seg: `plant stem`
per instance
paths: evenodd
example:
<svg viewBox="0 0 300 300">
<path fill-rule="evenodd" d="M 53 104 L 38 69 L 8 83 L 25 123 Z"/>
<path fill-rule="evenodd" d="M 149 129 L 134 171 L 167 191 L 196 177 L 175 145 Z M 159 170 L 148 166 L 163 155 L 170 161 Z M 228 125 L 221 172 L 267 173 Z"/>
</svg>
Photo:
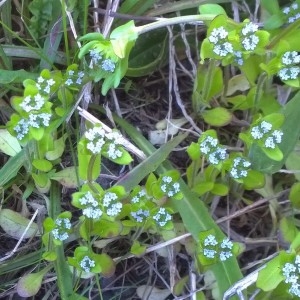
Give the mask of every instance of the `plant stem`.
<svg viewBox="0 0 300 300">
<path fill-rule="evenodd" d="M 151 31 L 160 28 L 168 26 L 180 24 L 184 23 L 188 23 L 201 22 L 201 25 L 203 25 L 203 21 L 210 21 L 212 20 L 217 16 L 213 14 L 206 14 L 204 15 L 195 15 L 183 16 L 166 19 L 159 20 L 159 21 L 144 25 L 145 26 L 140 26 L 136 28 L 138 36 L 139 35 L 140 35 Z"/>
<path fill-rule="evenodd" d="M 205 81 L 202 94 L 202 101 L 206 103 L 207 103 L 209 99 L 208 100 L 209 93 L 211 89 L 213 73 L 215 66 L 215 60 L 213 59 L 211 59 L 209 63 L 207 74 L 205 77 Z"/>
</svg>

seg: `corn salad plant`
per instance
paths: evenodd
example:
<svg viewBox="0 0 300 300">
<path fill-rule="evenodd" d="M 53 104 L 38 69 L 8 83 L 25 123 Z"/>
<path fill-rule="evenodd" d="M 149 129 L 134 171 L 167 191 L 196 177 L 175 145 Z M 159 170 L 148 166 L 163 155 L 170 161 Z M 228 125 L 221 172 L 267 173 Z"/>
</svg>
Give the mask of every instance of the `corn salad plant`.
<svg viewBox="0 0 300 300">
<path fill-rule="evenodd" d="M 3 193 L 0 225 L 5 234 L 22 241 L 33 237 L 37 242 L 38 251 L 14 258 L 17 248 L 0 259 L 0 274 L 7 274 L 8 281 L 0 284 L 3 298 L 12 280 L 17 284 L 13 287 L 21 297 L 52 297 L 56 290 L 60 299 L 88 299 L 97 294 L 103 299 L 109 299 L 103 288 L 104 279 L 114 276 L 120 263 L 132 256 L 141 258 L 151 247 L 145 236 L 162 240 L 168 244 L 174 243 L 182 231 L 193 238 L 182 243 L 182 249 L 193 261 L 193 270 L 200 278 L 197 288 L 189 292 L 198 299 L 243 299 L 255 293 L 257 299 L 289 299 L 300 297 L 300 236 L 297 216 L 300 192 L 299 122 L 300 110 L 300 47 L 297 41 L 300 28 L 300 0 L 283 6 L 274 1 L 261 0 L 261 23 L 247 15 L 241 22 L 231 16 L 227 4 L 223 7 L 213 3 L 186 7 L 179 2 L 171 9 L 163 5 L 161 14 L 194 8 L 195 14 L 170 15 L 142 25 L 133 16 L 147 14 L 156 1 L 125 1 L 110 18 L 115 17 L 111 30 L 93 31 L 89 25 L 89 1 L 22 1 L 22 16 L 25 27 L 24 38 L 15 33 L 11 24 L 12 19 L 2 17 L 12 9 L 10 1 L 3 1 L 0 7 L 2 14 L 1 24 L 5 39 L 10 46 L 0 44 L 1 66 L 1 96 L 10 100 L 3 114 L 6 120 L 1 130 L 1 151 L 11 157 L 5 161 L 0 171 L 0 182 Z M 106 111 L 107 116 L 117 125 L 113 130 L 97 118 L 105 113 L 100 104 L 82 102 L 86 109 L 81 108 L 80 100 L 92 91 L 103 96 L 116 95 L 116 89 L 129 93 L 133 78 L 147 76 L 167 63 L 168 53 L 173 53 L 165 29 L 178 33 L 183 24 L 206 29 L 197 38 L 195 57 L 199 57 L 194 73 L 189 103 L 192 130 L 186 128 L 156 149 L 130 122 Z M 249 251 L 246 240 L 237 238 L 221 225 L 214 212 L 216 204 L 233 212 L 238 207 L 255 207 L 255 199 L 262 196 L 269 207 L 271 222 L 274 230 L 279 232 L 284 243 L 278 243 L 272 257 L 257 272 L 250 285 L 243 276 L 239 258 Z M 28 62 L 32 72 L 14 69 L 12 51 L 21 50 L 29 57 L 41 60 L 39 65 Z M 106 186 L 102 183 L 103 165 L 108 164 L 127 171 Z M 166 295 L 184 297 L 188 285 L 186 276 L 172 284 Z M 185 166 L 178 168 L 172 161 L 172 151 L 180 145 L 185 145 Z M 109 246 L 116 240 L 126 240 L 130 246 L 114 255 Z M 138 55 L 154 45 L 158 52 L 156 58 L 147 56 L 146 62 Z M 12 194 L 17 190 L 20 196 L 22 214 L 13 209 Z M 290 207 L 289 212 L 283 211 L 279 197 L 287 191 Z M 46 291 L 45 285 L 50 276 L 55 276 L 58 288 Z M 37 221 L 29 218 L 29 209 L 39 211 Z M 14 272 L 26 266 L 36 266 L 21 274 Z M 69 201 L 64 200 L 62 189 L 68 189 Z M 131 20 L 124 22 L 116 16 L 131 16 Z M 280 172 L 287 172 L 290 177 L 282 179 Z M 191 42 L 181 33 L 186 46 Z M 278 99 L 275 87 L 285 99 Z M 12 39 L 18 43 L 13 47 Z"/>
</svg>

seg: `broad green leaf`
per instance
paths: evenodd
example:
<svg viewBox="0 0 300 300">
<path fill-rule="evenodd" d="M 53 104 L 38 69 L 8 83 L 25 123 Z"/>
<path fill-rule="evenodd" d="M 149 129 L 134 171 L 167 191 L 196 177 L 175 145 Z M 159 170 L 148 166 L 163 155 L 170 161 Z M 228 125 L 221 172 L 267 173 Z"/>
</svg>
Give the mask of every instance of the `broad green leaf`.
<svg viewBox="0 0 300 300">
<path fill-rule="evenodd" d="M 206 14 L 219 15 L 223 14 L 223 15 L 227 16 L 226 12 L 223 7 L 217 4 L 213 4 L 214 3 L 210 4 L 204 4 L 199 6 L 199 10 L 200 14 Z"/>
<path fill-rule="evenodd" d="M 4 129 L 0 129 L 0 151 L 10 156 L 14 156 L 21 151 L 21 147 L 17 139 L 8 132 L 8 130 Z"/>
<path fill-rule="evenodd" d="M 222 196 L 226 196 L 228 194 L 229 190 L 228 186 L 224 184 L 216 183 L 215 183 L 212 190 L 211 189 L 211 193 Z"/>
<path fill-rule="evenodd" d="M 115 263 L 113 259 L 111 257 L 104 253 L 95 256 L 95 262 L 101 266 L 101 275 L 105 277 L 110 277 L 114 274 L 115 270 Z"/>
<path fill-rule="evenodd" d="M 205 122 L 210 125 L 219 127 L 227 125 L 231 121 L 232 117 L 232 114 L 226 109 L 222 107 L 218 107 L 209 110 L 205 110 L 202 114 L 202 116 Z"/>
<path fill-rule="evenodd" d="M 299 152 L 300 146 L 300 142 L 298 141 L 293 151 L 289 154 L 285 163 L 286 168 L 294 173 L 295 178 L 299 181 L 300 181 L 300 150 Z"/>
<path fill-rule="evenodd" d="M 282 235 L 284 242 L 292 243 L 296 237 L 298 233 L 298 229 L 296 226 L 294 218 L 290 217 L 289 218 L 285 217 L 280 220 L 279 228 L 280 230 L 280 234 Z"/>
<path fill-rule="evenodd" d="M 138 77 L 145 76 L 149 74 L 163 66 L 167 63 L 168 55 L 168 35 L 165 29 L 155 30 L 140 36 L 137 41 L 135 45 L 130 53 L 129 60 L 129 65 L 126 74 L 128 76 L 134 77 Z"/>
<path fill-rule="evenodd" d="M 212 182 L 208 182 L 204 181 L 206 182 L 201 182 L 195 185 L 192 190 L 198 194 L 200 196 L 212 190 L 214 186 L 214 183 Z"/>
<path fill-rule="evenodd" d="M 253 169 L 272 174 L 276 172 L 281 169 L 286 160 L 288 156 L 293 150 L 299 138 L 300 132 L 299 120 L 300 110 L 300 91 L 282 108 L 281 112 L 284 114 L 285 118 L 284 122 L 281 128 L 283 132 L 282 142 L 279 147 L 283 155 L 282 161 L 275 161 L 271 159 L 255 144 L 251 147 L 250 153 L 251 157 L 251 161 Z"/>
<path fill-rule="evenodd" d="M 235 76 L 234 76 L 228 81 L 228 85 L 226 93 L 226 96 L 230 96 L 239 91 L 243 92 L 251 88 L 249 82 L 244 74 L 240 74 Z"/>
<path fill-rule="evenodd" d="M 135 240 L 132 245 L 130 251 L 131 253 L 137 256 L 140 256 L 144 254 L 146 250 L 146 246 L 145 245 L 141 245 L 137 240 Z"/>
<path fill-rule="evenodd" d="M 42 282 L 43 278 L 45 275 L 45 271 L 43 270 L 41 271 L 36 273 L 32 273 L 22 276 L 20 280 L 18 281 L 17 286 L 17 292 L 19 296 L 24 297 L 29 297 L 33 296 L 37 294 L 41 287 Z"/>
<path fill-rule="evenodd" d="M 0 212 L 0 225 L 4 231 L 5 232 L 10 236 L 16 239 L 20 239 L 30 221 L 30 220 L 21 215 L 21 214 L 9 209 L 2 209 Z M 26 233 L 25 232 L 24 238 L 30 238 L 34 236 L 35 235 L 40 235 L 39 233 L 37 224 L 33 222 L 30 226 Z"/>
<path fill-rule="evenodd" d="M 60 138 L 56 140 L 54 140 L 53 145 L 53 150 L 47 151 L 45 154 L 45 158 L 51 161 L 55 160 L 61 157 L 64 151 L 65 147 L 66 134 Z"/>
<path fill-rule="evenodd" d="M 262 149 L 265 154 L 271 159 L 275 161 L 282 161 L 283 157 L 283 154 L 281 150 L 277 147 L 274 148 L 274 149 L 263 147 Z"/>
<path fill-rule="evenodd" d="M 49 172 L 52 168 L 52 163 L 45 159 L 34 159 L 32 162 L 32 164 L 37 170 L 45 172 Z"/>
<path fill-rule="evenodd" d="M 260 288 L 264 291 L 270 291 L 276 288 L 281 281 L 283 280 L 282 269 L 284 263 L 287 262 L 292 255 L 285 252 L 281 251 L 278 256 L 277 256 L 267 263 L 265 268 L 264 268 L 259 272 L 258 277 L 256 284 L 258 288 Z"/>
<path fill-rule="evenodd" d="M 78 170 L 77 171 L 75 167 L 69 167 L 57 172 L 50 177 L 50 179 L 57 181 L 62 185 L 65 187 L 70 188 L 77 188 L 79 183 L 78 182 L 77 174 Z"/>
<path fill-rule="evenodd" d="M 261 188 L 265 185 L 265 177 L 263 173 L 254 170 L 250 170 L 248 171 L 248 175 L 247 177 L 243 179 L 243 182 L 245 189 L 250 190 Z"/>
</svg>

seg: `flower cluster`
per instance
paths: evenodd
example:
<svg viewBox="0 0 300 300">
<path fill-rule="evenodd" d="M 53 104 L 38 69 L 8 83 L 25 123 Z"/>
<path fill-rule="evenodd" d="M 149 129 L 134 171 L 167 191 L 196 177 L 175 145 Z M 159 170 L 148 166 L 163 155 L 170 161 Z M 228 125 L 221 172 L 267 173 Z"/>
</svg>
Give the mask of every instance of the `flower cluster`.
<svg viewBox="0 0 300 300">
<path fill-rule="evenodd" d="M 300 55 L 295 51 L 286 51 L 282 56 L 281 61 L 284 67 L 278 72 L 278 77 L 279 75 L 280 79 L 284 81 L 284 80 L 297 79 L 298 76 L 300 72 L 300 67 L 295 64 L 300 64 Z"/>
<path fill-rule="evenodd" d="M 45 113 L 35 114 L 31 113 L 28 115 L 28 119 L 23 118 L 19 120 L 15 126 L 13 128 L 14 131 L 18 140 L 22 140 L 29 132 L 30 127 L 36 128 L 47 127 L 49 126 L 50 120 L 52 115 L 49 113 Z"/>
<path fill-rule="evenodd" d="M 273 149 L 277 146 L 276 145 L 281 143 L 282 142 L 282 138 L 283 132 L 280 130 L 272 130 L 272 124 L 268 122 L 264 121 L 262 121 L 259 125 L 252 127 L 252 128 L 250 133 L 253 139 L 258 140 L 263 140 L 264 142 L 264 147 Z"/>
<path fill-rule="evenodd" d="M 114 217 L 118 215 L 121 211 L 122 207 L 122 203 L 118 201 L 118 197 L 116 193 L 111 192 L 107 192 L 106 194 L 105 192 L 103 199 L 102 198 L 103 203 L 103 207 L 107 208 L 106 209 L 106 214 L 109 216 Z"/>
<path fill-rule="evenodd" d="M 154 216 L 153 214 L 153 218 L 159 226 L 163 227 L 164 226 L 168 223 L 167 222 L 172 220 L 172 216 L 170 215 L 166 209 L 167 208 L 160 207 L 158 211 Z"/>
<path fill-rule="evenodd" d="M 229 43 L 227 38 L 228 36 L 228 32 L 222 25 L 221 27 L 215 28 L 213 29 L 208 38 L 209 42 L 213 44 L 214 44 L 213 52 L 218 55 L 222 57 L 226 57 L 228 54 L 232 54 L 234 52 L 233 47 L 233 46 L 230 42 Z"/>
<path fill-rule="evenodd" d="M 136 222 L 141 223 L 145 222 L 150 215 L 150 211 L 148 209 L 144 209 L 140 208 L 138 210 L 134 211 L 133 210 L 130 214 L 131 216 Z"/>
<path fill-rule="evenodd" d="M 51 231 L 53 236 L 56 240 L 64 241 L 65 240 L 69 237 L 69 232 L 71 228 L 71 224 L 69 219 L 67 218 L 57 218 L 55 222 L 55 228 Z"/>
<path fill-rule="evenodd" d="M 233 247 L 233 243 L 227 238 L 224 238 L 219 247 L 219 243 L 214 235 L 210 234 L 204 239 L 203 246 L 204 244 L 203 255 L 206 257 L 210 259 L 214 259 L 218 254 L 221 261 L 224 261 L 233 256 L 232 251 Z"/>
<path fill-rule="evenodd" d="M 91 259 L 87 256 L 83 256 L 85 257 L 80 261 L 80 266 L 84 272 L 89 273 L 91 270 L 91 268 L 95 267 L 95 261 Z"/>
<path fill-rule="evenodd" d="M 297 255 L 294 263 L 285 263 L 284 267 L 282 268 L 282 272 L 285 279 L 285 283 L 290 284 L 289 292 L 293 295 L 300 297 L 300 283 L 299 279 L 300 267 L 300 255 Z"/>
<path fill-rule="evenodd" d="M 242 65 L 244 64 L 243 55 L 241 51 L 234 51 L 234 59 L 237 64 L 241 66 Z"/>
<path fill-rule="evenodd" d="M 83 206 L 84 206 L 83 211 L 83 215 L 84 215 L 88 218 L 95 219 L 99 219 L 103 213 L 102 210 L 101 210 L 98 202 L 94 197 L 90 191 L 88 191 L 84 196 L 79 199 L 79 203 Z"/>
<path fill-rule="evenodd" d="M 287 22 L 290 23 L 294 23 L 296 20 L 300 18 L 300 9 L 298 3 L 294 2 L 294 3 L 289 6 L 288 6 L 283 9 L 283 13 L 287 16 Z"/>
<path fill-rule="evenodd" d="M 178 182 L 174 182 L 171 176 L 163 176 L 162 178 L 162 182 L 160 186 L 161 190 L 169 197 L 172 197 L 180 192 L 180 186 Z"/>
<path fill-rule="evenodd" d="M 70 86 L 77 86 L 82 84 L 82 80 L 84 76 L 84 72 L 80 71 L 81 72 L 78 72 L 74 70 L 70 70 L 66 72 L 67 79 L 65 81 L 65 85 Z"/>
<path fill-rule="evenodd" d="M 241 42 L 243 46 L 246 51 L 254 51 L 257 46 L 259 42 L 259 38 L 255 33 L 258 29 L 258 25 L 254 24 L 251 22 L 249 23 L 248 23 L 242 28 L 241 32 L 242 36 L 242 40 Z"/>
<path fill-rule="evenodd" d="M 91 151 L 93 154 L 97 154 L 101 153 L 102 150 L 105 145 L 107 145 L 106 153 L 108 157 L 109 158 L 113 160 L 122 157 L 123 154 L 119 147 L 123 140 L 122 136 L 118 132 L 114 131 L 107 133 L 105 131 L 102 127 L 96 126 L 95 127 L 88 130 L 85 134 L 85 136 L 88 141 L 87 145 L 87 149 Z"/>
<path fill-rule="evenodd" d="M 90 68 L 94 68 L 95 66 L 100 67 L 104 71 L 109 73 L 113 73 L 116 67 L 116 65 L 114 61 L 109 58 L 105 58 L 103 59 L 102 53 L 98 51 L 98 50 L 94 48 L 95 49 L 90 50 L 89 55 L 90 53 L 91 63 Z"/>
<path fill-rule="evenodd" d="M 142 199 L 142 201 L 147 199 L 147 194 L 145 189 L 140 190 L 131 200 L 131 203 L 136 204 L 140 202 Z"/>
<path fill-rule="evenodd" d="M 43 94 L 50 95 L 51 91 L 51 87 L 55 85 L 55 80 L 51 78 L 49 79 L 42 77 L 44 76 L 39 76 L 37 80 L 36 87 L 38 88 L 39 92 Z"/>
<path fill-rule="evenodd" d="M 207 136 L 205 139 L 200 142 L 200 152 L 206 156 L 208 160 L 211 164 L 216 165 L 225 160 L 227 156 L 227 154 L 226 149 L 219 145 L 217 139 L 210 136 Z"/>
<path fill-rule="evenodd" d="M 231 168 L 229 172 L 231 177 L 232 177 L 235 179 L 239 179 L 247 177 L 248 173 L 248 170 L 251 165 L 251 163 L 245 159 L 241 157 L 237 157 L 233 159 L 233 163 Z"/>
</svg>

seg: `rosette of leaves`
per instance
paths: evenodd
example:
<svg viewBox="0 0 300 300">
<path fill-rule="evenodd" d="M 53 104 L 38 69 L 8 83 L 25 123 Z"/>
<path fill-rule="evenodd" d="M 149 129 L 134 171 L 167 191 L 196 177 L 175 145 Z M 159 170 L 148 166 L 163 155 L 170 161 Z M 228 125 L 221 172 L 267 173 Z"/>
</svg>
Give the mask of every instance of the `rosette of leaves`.
<svg viewBox="0 0 300 300">
<path fill-rule="evenodd" d="M 113 30 L 109 38 L 105 38 L 101 33 L 90 33 L 85 35 L 79 39 L 80 41 L 87 42 L 80 50 L 78 57 L 81 59 L 89 53 L 89 58 L 86 62 L 86 68 L 90 70 L 88 72 L 93 79 L 93 80 L 97 82 L 103 79 L 102 89 L 101 92 L 105 96 L 109 89 L 118 87 L 128 68 L 128 60 L 130 52 L 138 36 L 134 22 L 131 21 Z"/>
</svg>

